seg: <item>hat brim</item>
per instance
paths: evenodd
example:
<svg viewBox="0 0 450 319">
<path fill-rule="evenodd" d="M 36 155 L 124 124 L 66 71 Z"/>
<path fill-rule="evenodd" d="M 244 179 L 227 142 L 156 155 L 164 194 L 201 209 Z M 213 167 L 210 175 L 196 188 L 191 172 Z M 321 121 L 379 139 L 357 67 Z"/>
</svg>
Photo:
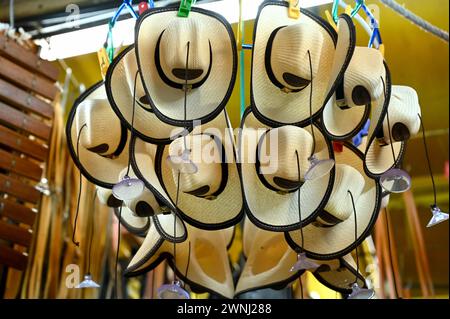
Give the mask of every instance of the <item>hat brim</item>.
<svg viewBox="0 0 450 319">
<path fill-rule="evenodd" d="M 128 163 L 128 153 L 130 134 L 125 128 L 121 133 L 126 135 L 126 143 L 119 154 L 113 159 L 105 157 L 88 150 L 83 147 L 79 147 L 79 154 L 77 154 L 77 139 L 78 133 L 76 129 L 75 120 L 79 105 L 87 99 L 96 98 L 107 99 L 104 84 L 103 82 L 98 82 L 87 90 L 77 98 L 72 108 L 69 113 L 66 128 L 66 135 L 69 152 L 75 164 L 81 172 L 83 176 L 95 185 L 110 189 L 119 181 L 119 173 L 125 168 Z M 111 109 L 112 117 L 116 118 L 114 113 Z"/>
<path fill-rule="evenodd" d="M 234 290 L 231 271 L 227 253 L 227 243 L 223 230 L 207 232 L 188 226 L 187 230 L 188 236 L 186 240 L 176 245 L 176 266 L 174 263 L 174 245 L 164 240 L 153 227 L 150 229 L 144 241 L 125 271 L 125 276 L 130 277 L 137 276 L 152 270 L 164 260 L 166 260 L 179 278 L 188 283 L 192 290 L 216 294 L 225 298 L 233 298 Z"/>
<path fill-rule="evenodd" d="M 245 251 L 249 255 L 237 284 L 235 296 L 251 291 L 267 288 L 281 289 L 288 285 L 304 273 L 304 271 L 292 272 L 290 270 L 297 260 L 297 255 L 295 251 L 290 248 L 285 239 L 283 233 L 271 232 L 258 228 L 248 220 L 245 221 L 249 223 L 245 227 L 243 245 L 249 248 Z M 350 255 L 346 255 L 342 259 L 338 259 L 329 261 L 316 261 L 320 266 L 316 269 L 311 271 L 316 278 L 323 284 L 329 288 L 342 293 L 349 293 L 351 290 L 351 285 L 354 281 L 356 277 L 356 268 Z M 365 286 L 364 279 L 360 273 L 358 276 L 358 283 L 361 287 Z"/>
<path fill-rule="evenodd" d="M 385 70 L 385 75 L 384 79 L 385 85 L 385 94 L 382 95 L 378 101 L 374 102 L 371 108 L 371 124 L 369 128 L 368 141 L 364 156 L 364 169 L 367 175 L 374 178 L 379 178 L 384 173 L 390 169 L 399 166 L 405 153 L 406 147 L 406 142 L 404 141 L 391 143 L 394 150 L 394 156 L 392 153 L 391 145 L 380 146 L 376 138 L 376 132 L 383 130 L 383 122 L 387 114 L 392 91 L 391 76 L 386 62 L 384 62 Z"/>
<path fill-rule="evenodd" d="M 175 136 L 180 133 L 183 129 L 163 122 L 154 114 L 153 110 L 142 107 L 138 102 L 134 102 L 135 97 L 133 95 L 134 85 L 134 80 L 138 71 L 138 67 L 136 58 L 134 45 L 131 45 L 120 53 L 112 62 L 108 69 L 105 80 L 105 85 L 108 98 L 112 108 L 119 118 L 129 130 L 145 141 L 157 144 L 166 144 L 171 142 L 171 137 Z M 142 84 L 141 76 L 138 75 L 136 84 L 138 88 Z M 133 117 L 133 102 L 134 104 L 134 118 Z"/>
<path fill-rule="evenodd" d="M 348 109 L 340 109 L 336 104 L 336 97 L 334 93 L 325 106 L 322 113 L 322 121 L 325 134 L 333 140 L 342 141 L 350 139 L 361 131 L 370 115 L 370 105 L 353 107 Z"/>
<path fill-rule="evenodd" d="M 226 111 L 223 111 L 219 116 L 206 124 L 201 124 L 201 132 L 198 127 L 194 129 L 193 134 L 202 133 L 209 133 L 214 135 L 216 130 L 220 130 L 220 136 L 214 136 L 221 141 L 225 152 L 227 177 L 226 184 L 221 192 L 215 199 L 211 200 L 180 192 L 178 198 L 177 211 L 186 222 L 198 228 L 208 230 L 215 230 L 227 228 L 236 224 L 240 221 L 243 215 L 243 203 L 240 179 L 236 162 L 236 158 L 233 134 Z M 172 203 L 175 203 L 177 192 L 177 187 L 176 182 L 173 177 L 172 169 L 166 160 L 169 154 L 169 145 L 160 145 L 158 148 L 155 161 L 156 165 L 156 170 L 164 190 L 168 195 Z M 145 172 L 148 168 L 145 163 L 137 161 L 136 164 L 138 169 L 145 178 Z"/>
<path fill-rule="evenodd" d="M 121 208 L 114 207 L 113 209 L 115 216 L 119 219 L 122 226 L 124 226 L 127 231 L 133 234 L 144 238 L 150 226 L 151 222 L 149 217 L 143 217 L 135 216 L 129 208 L 121 206 L 123 207 Z"/>
<path fill-rule="evenodd" d="M 355 218 L 353 213 L 345 220 L 331 227 L 321 227 L 313 223 L 303 227 L 304 246 L 301 248 L 301 236 L 299 231 L 289 232 L 285 233 L 286 239 L 290 246 L 295 250 L 301 250 L 305 252 L 308 257 L 319 260 L 335 259 L 343 256 L 349 253 L 359 245 L 370 233 L 377 219 L 381 203 L 382 192 L 380 186 L 376 180 L 369 177 L 365 174 L 363 166 L 363 156 L 361 152 L 349 143 L 345 143 L 343 152 L 336 152 L 335 155 L 336 164 L 344 164 L 349 165 L 358 171 L 364 177 L 365 185 L 361 195 L 355 199 L 355 205 L 357 216 L 357 235 L 355 239 Z"/>
<path fill-rule="evenodd" d="M 253 108 L 248 108 L 243 117 L 241 134 L 239 138 L 240 168 L 243 186 L 246 211 L 247 215 L 252 222 L 259 227 L 268 230 L 282 232 L 297 229 L 315 220 L 317 216 L 326 204 L 331 192 L 334 179 L 334 168 L 325 176 L 315 180 L 306 181 L 301 187 L 301 203 L 305 203 L 301 208 L 301 224 L 299 219 L 298 190 L 287 194 L 280 194 L 266 187 L 258 175 L 255 163 L 257 143 L 266 130 L 271 128 L 258 120 L 252 112 Z M 323 134 L 320 127 L 314 124 L 314 131 L 316 139 L 316 158 L 321 159 L 334 159 L 332 147 L 330 143 Z M 304 129 L 310 131 L 310 126 Z"/>
<path fill-rule="evenodd" d="M 232 93 L 236 79 L 237 65 L 237 52 L 235 39 L 231 26 L 222 16 L 214 12 L 195 7 L 191 8 L 188 18 L 180 19 L 194 19 L 202 26 L 201 31 L 210 41 L 212 53 L 212 59 L 210 71 L 207 79 L 200 87 L 190 91 L 187 96 L 188 104 L 186 120 L 184 120 L 184 91 L 170 86 L 163 81 L 158 73 L 155 54 L 159 37 L 169 24 L 177 19 L 178 5 L 157 8 L 146 11 L 137 22 L 135 32 L 136 55 L 144 86 L 155 114 L 161 121 L 177 126 L 191 127 L 193 120 L 200 120 L 203 124 L 215 118 L 225 107 Z M 216 56 L 217 51 L 221 56 Z M 201 109 L 198 105 L 202 105 Z"/>
<path fill-rule="evenodd" d="M 339 37 L 331 26 L 321 18 L 306 10 L 302 9 L 298 20 L 288 18 L 288 3 L 284 1 L 266 1 L 261 5 L 255 23 L 253 41 L 254 45 L 252 62 L 251 91 L 251 99 L 255 115 L 260 121 L 273 127 L 288 124 L 303 126 L 309 123 L 310 112 L 309 108 L 310 88 L 294 93 L 287 94 L 281 91 L 279 87 L 272 83 L 266 71 L 265 62 L 265 54 L 269 39 L 273 31 L 280 27 L 297 23 L 306 23 L 317 32 L 323 34 L 323 45 L 322 50 L 324 54 L 320 59 L 320 69 L 313 81 L 312 113 L 314 117 L 319 116 L 322 109 L 333 93 L 337 85 L 342 79 L 344 72 L 350 61 L 355 45 L 355 29 L 350 17 L 344 14 L 339 17 Z M 311 51 L 312 59 L 317 54 Z"/>
</svg>

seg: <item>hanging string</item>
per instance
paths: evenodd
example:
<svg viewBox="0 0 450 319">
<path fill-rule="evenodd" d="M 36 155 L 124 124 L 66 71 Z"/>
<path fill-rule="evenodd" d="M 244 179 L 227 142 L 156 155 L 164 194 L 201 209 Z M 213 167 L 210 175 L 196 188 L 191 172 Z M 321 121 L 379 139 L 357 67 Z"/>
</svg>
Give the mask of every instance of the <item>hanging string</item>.
<svg viewBox="0 0 450 319">
<path fill-rule="evenodd" d="M 91 223 L 90 240 L 88 252 L 88 274 L 91 274 L 91 259 L 92 245 L 94 233 L 95 223 L 95 217 L 94 217 L 96 205 L 96 201 L 98 189 L 96 187 L 96 190 L 94 194 L 91 216 Z"/>
<path fill-rule="evenodd" d="M 357 224 L 357 218 L 356 209 L 353 196 L 350 190 L 348 190 L 348 194 L 350 195 L 353 209 L 355 222 L 354 224 L 355 226 L 355 243 L 357 240 L 357 233 L 358 229 Z M 354 283 L 358 284 L 359 265 L 359 259 L 358 246 L 356 246 L 356 265 L 357 265 L 355 282 Z"/>
<path fill-rule="evenodd" d="M 187 278 L 190 262 L 191 254 L 191 243 L 189 240 L 188 245 L 188 257 L 187 264 L 185 272 L 185 278 Z M 185 290 L 186 282 L 184 282 L 183 286 L 183 290 L 184 288 Z"/>
<path fill-rule="evenodd" d="M 385 208 L 386 228 L 387 232 L 388 250 L 389 254 L 390 264 L 392 271 L 394 271 L 393 259 L 391 247 L 390 231 L 389 222 L 389 213 L 387 207 Z M 395 279 L 395 274 L 394 277 L 394 284 L 395 296 L 397 300 L 399 297 L 396 280 Z"/>
<path fill-rule="evenodd" d="M 75 215 L 73 230 L 72 239 L 72 243 L 78 247 L 80 243 L 77 241 L 75 241 L 75 237 L 79 212 L 80 201 L 82 189 L 82 177 L 81 170 L 79 170 L 79 188 L 77 202 L 76 214 Z M 77 142 L 77 149 L 76 147 L 77 153 L 76 151 L 78 159 L 79 157 L 79 149 L 80 139 L 82 131 L 86 126 L 87 128 L 87 124 L 83 124 L 78 133 Z"/>
<path fill-rule="evenodd" d="M 174 282 L 176 279 L 177 278 L 175 268 L 176 270 L 176 227 L 177 215 L 175 211 L 174 214 L 174 228 L 173 226 L 174 236 L 173 246 L 174 254 L 173 252 L 174 260 Z M 176 203 L 175 201 L 175 204 L 177 210 L 179 200 L 180 180 L 180 171 L 178 171 L 177 180 Z"/>
<path fill-rule="evenodd" d="M 116 299 L 118 299 L 118 292 L 119 290 L 117 278 L 118 278 L 118 269 L 120 248 L 121 238 L 121 221 L 122 207 L 124 206 L 120 206 L 118 216 L 118 228 L 117 226 L 118 235 L 116 251 L 115 268 L 114 280 L 115 284 L 115 289 Z"/>
<path fill-rule="evenodd" d="M 436 207 L 437 205 L 437 195 L 435 183 L 433 173 L 432 171 L 430 158 L 426 141 L 426 135 L 424 126 L 422 118 L 420 114 L 418 114 L 418 116 L 420 120 L 423 138 L 423 142 L 428 166 L 430 176 L 432 183 L 434 199 L 434 203 L 433 207 Z"/>
<path fill-rule="evenodd" d="M 135 114 L 136 96 L 137 78 L 139 74 L 139 71 L 137 71 L 135 75 L 134 82 L 133 97 L 132 112 L 131 129 L 131 133 L 133 136 L 134 132 L 134 124 Z M 125 175 L 126 177 L 129 174 L 131 165 L 131 156 L 129 156 L 128 161 L 127 171 Z"/>
<path fill-rule="evenodd" d="M 188 67 L 189 59 L 190 47 L 190 43 L 188 40 L 187 45 L 187 51 L 185 67 L 185 75 L 184 94 L 184 121 L 188 120 L 187 119 L 187 101 L 188 81 Z M 184 148 L 186 152 L 188 149 L 187 147 L 186 134 L 183 135 L 183 138 Z"/>
<path fill-rule="evenodd" d="M 12 29 L 14 29 L 15 24 L 14 17 L 14 0 L 10 0 L 9 11 L 10 27 Z"/>
<path fill-rule="evenodd" d="M 299 280 L 299 284 L 301 299 L 304 299 L 303 291 L 303 287 L 302 278 L 301 275 L 298 280 Z"/>
<path fill-rule="evenodd" d="M 388 106 L 386 111 L 386 115 L 388 127 L 388 131 L 390 143 L 389 142 L 390 146 L 391 149 L 394 162 L 394 166 L 396 161 L 395 153 L 393 145 L 394 142 L 392 138 L 390 121 L 389 116 L 389 106 Z M 387 98 L 386 91 L 385 83 L 383 77 L 380 77 L 383 85 L 383 91 L 385 99 Z"/>
<path fill-rule="evenodd" d="M 302 224 L 301 207 L 301 187 L 299 187 L 298 192 L 298 205 L 299 219 L 300 225 Z M 295 151 L 297 164 L 298 174 L 298 180 L 300 184 L 301 178 L 301 173 L 299 159 L 298 151 L 297 150 Z M 301 241 L 301 246 L 302 250 L 304 246 L 304 238 L 303 231 L 303 227 L 300 227 Z"/>
<path fill-rule="evenodd" d="M 312 108 L 313 88 L 313 79 L 312 64 L 310 51 L 309 50 L 307 51 L 308 55 L 310 71 L 310 96 L 309 100 L 310 120 L 310 124 L 313 141 L 312 155 L 316 154 L 315 153 L 316 145 L 316 141 L 314 132 L 314 128 L 312 114 Z"/>
</svg>

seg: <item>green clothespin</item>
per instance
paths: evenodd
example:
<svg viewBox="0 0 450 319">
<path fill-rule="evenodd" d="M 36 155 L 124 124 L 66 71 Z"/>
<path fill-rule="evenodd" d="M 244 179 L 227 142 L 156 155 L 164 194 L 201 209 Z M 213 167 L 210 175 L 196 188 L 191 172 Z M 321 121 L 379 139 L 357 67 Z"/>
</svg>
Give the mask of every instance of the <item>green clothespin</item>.
<svg viewBox="0 0 450 319">
<path fill-rule="evenodd" d="M 178 17 L 188 17 L 191 10 L 192 5 L 195 4 L 196 0 L 183 0 L 180 2 L 180 6 L 178 12 Z"/>
</svg>

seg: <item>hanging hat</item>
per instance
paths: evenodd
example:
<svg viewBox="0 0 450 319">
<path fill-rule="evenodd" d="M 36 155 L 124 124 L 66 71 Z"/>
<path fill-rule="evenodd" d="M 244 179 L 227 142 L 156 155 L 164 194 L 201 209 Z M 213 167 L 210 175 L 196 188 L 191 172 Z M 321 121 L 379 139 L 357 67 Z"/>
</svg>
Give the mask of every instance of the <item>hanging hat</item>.
<svg viewBox="0 0 450 319">
<path fill-rule="evenodd" d="M 384 104 L 383 108 L 378 107 L 372 110 L 372 123 L 377 123 L 376 127 L 370 127 L 368 144 L 365 155 L 364 165 L 366 172 L 369 176 L 378 177 L 390 169 L 399 165 L 404 155 L 407 140 L 412 136 L 418 133 L 420 126 L 420 120 L 419 116 L 421 112 L 417 93 L 413 88 L 405 86 L 388 85 L 386 95 L 389 97 Z M 392 153 L 392 147 L 394 150 L 394 156 Z M 389 140 L 391 135 L 393 141 Z"/>
<path fill-rule="evenodd" d="M 288 285 L 304 273 L 304 270 L 295 272 L 291 272 L 291 268 L 297 260 L 297 255 L 295 251 L 290 248 L 285 239 L 283 233 L 267 231 L 257 227 L 247 218 L 244 225 L 243 241 L 244 255 L 247 256 L 245 265 L 238 281 L 235 294 L 238 295 L 246 292 L 270 287 L 271 288 L 280 289 Z M 313 261 L 320 265 L 318 268 L 311 271 L 322 284 L 334 290 L 345 293 L 351 293 L 351 284 L 355 281 L 356 275 L 356 267 L 350 255 L 343 256 L 343 258 L 329 261 Z M 361 287 L 365 286 L 364 279 L 360 273 L 357 280 Z"/>
<path fill-rule="evenodd" d="M 150 228 L 144 242 L 130 262 L 125 272 L 125 277 L 137 276 L 153 269 L 166 259 L 179 278 L 188 284 L 193 291 L 200 292 L 208 292 L 216 294 L 226 298 L 233 298 L 234 292 L 234 287 L 227 250 L 227 246 L 228 242 L 223 230 L 217 231 L 204 231 L 188 225 L 187 228 L 188 238 L 183 242 L 175 245 L 176 254 L 174 254 L 174 244 L 166 241 L 161 237 L 154 227 Z M 166 223 L 173 224 L 173 220 Z M 174 262 L 174 255 L 177 256 Z"/>
<path fill-rule="evenodd" d="M 112 207 L 117 218 L 119 218 L 119 207 L 123 207 L 120 216 L 120 223 L 131 233 L 135 235 L 141 236 L 145 236 L 146 233 L 150 226 L 151 221 L 148 216 L 142 217 L 135 214 L 132 210 L 127 207 L 123 206 L 123 202 L 119 200 L 112 194 L 112 190 L 96 186 L 97 191 L 97 195 L 101 203 L 108 206 L 108 207 Z"/>
<path fill-rule="evenodd" d="M 340 16 L 338 24 L 339 34 L 323 19 L 302 8 L 298 20 L 288 17 L 288 1 L 266 1 L 260 7 L 255 25 L 251 83 L 251 97 L 255 115 L 261 122 L 274 127 L 284 124 L 294 124 L 303 126 L 309 123 L 310 114 L 317 115 L 331 96 L 340 81 L 353 53 L 355 42 L 355 29 L 350 17 L 345 14 Z M 310 98 L 312 85 L 312 101 Z M 312 111 L 310 113 L 310 101 Z"/>
<path fill-rule="evenodd" d="M 344 74 L 343 80 L 339 84 L 335 93 L 324 108 L 322 115 L 322 119 L 326 133 L 331 138 L 337 140 L 347 140 L 359 132 L 366 122 L 370 114 L 370 109 L 371 103 L 384 99 L 384 92 L 382 82 L 380 78 L 385 74 L 384 60 L 382 54 L 376 49 L 365 47 L 356 47 L 349 65 Z"/>
<path fill-rule="evenodd" d="M 246 212 L 251 221 L 259 227 L 270 231 L 289 231 L 305 225 L 314 220 L 325 205 L 331 192 L 334 175 L 334 169 L 319 179 L 304 181 L 303 177 L 310 166 L 308 159 L 312 154 L 312 140 L 311 127 L 300 128 L 296 126 L 288 125 L 277 128 L 272 128 L 261 123 L 252 112 L 253 108 L 248 108 L 243 116 L 239 148 L 241 173 L 246 205 Z M 320 127 L 314 125 L 315 145 L 315 154 L 318 159 L 329 159 L 334 157 L 330 142 L 325 139 Z M 301 224 L 299 216 L 298 196 L 299 186 L 301 190 Z M 298 177 L 298 170 L 296 160 L 296 152 L 298 153 L 300 168 L 300 184 Z"/>
<path fill-rule="evenodd" d="M 302 248 L 301 231 L 293 231 L 286 234 L 287 243 L 296 251 L 304 251 L 309 258 L 321 260 L 335 259 L 349 253 L 369 235 L 377 218 L 381 203 L 381 189 L 377 181 L 366 176 L 363 168 L 362 153 L 351 144 L 345 143 L 342 152 L 335 152 L 336 171 L 332 193 L 325 207 L 313 223 L 303 227 L 304 244 Z M 350 191 L 353 197 L 357 216 L 357 233 L 355 239 L 355 220 L 351 198 Z"/>
<path fill-rule="evenodd" d="M 223 110 L 232 92 L 236 78 L 237 66 L 237 53 L 235 40 L 231 26 L 223 17 L 214 12 L 193 7 L 190 12 L 188 17 L 177 17 L 178 5 L 174 5 L 146 11 L 138 20 L 136 26 L 136 55 L 144 86 L 151 106 L 157 117 L 169 124 L 180 126 L 191 127 L 193 120 L 201 120 L 203 124 L 213 119 Z M 184 116 L 185 84 L 187 78 L 187 96 L 186 121 Z M 189 55 L 187 72 L 186 67 L 187 54 Z"/>
<path fill-rule="evenodd" d="M 123 168 L 127 166 L 128 161 L 129 135 L 125 128 L 112 110 L 107 98 L 103 82 L 99 82 L 87 90 L 76 99 L 72 108 L 69 113 L 66 129 L 67 142 L 70 154 L 74 162 L 85 178 L 94 184 L 106 188 L 111 188 L 119 181 L 118 177 Z M 77 152 L 77 143 L 79 137 L 79 146 Z"/>
<path fill-rule="evenodd" d="M 164 193 L 168 194 L 168 199 L 173 203 L 177 203 L 178 168 L 180 170 L 178 201 L 176 210 L 186 222 L 198 228 L 210 230 L 227 228 L 239 222 L 243 213 L 243 202 L 239 176 L 235 159 L 234 141 L 227 114 L 224 111 L 212 121 L 197 127 L 185 138 L 189 156 L 186 163 L 181 162 L 177 164 L 180 156 L 186 153 L 183 137 L 176 139 L 169 145 L 159 145 L 155 161 L 158 177 L 152 173 L 153 167 L 148 160 L 136 156 L 133 160 L 136 170 L 144 182 L 151 185 L 162 185 Z M 135 154 L 140 149 L 145 151 L 151 145 L 144 143 L 134 144 Z M 184 173 L 185 166 L 194 170 Z"/>
<path fill-rule="evenodd" d="M 130 131 L 132 129 L 135 135 L 148 142 L 157 143 L 170 143 L 172 137 L 180 134 L 183 128 L 173 126 L 161 121 L 160 119 L 156 117 L 143 87 L 137 64 L 134 46 L 133 44 L 123 51 L 114 59 L 109 67 L 106 75 L 105 84 L 107 95 L 112 108 L 117 115 Z M 135 83 L 136 79 L 136 92 L 134 95 Z M 134 117 L 133 116 L 133 104 L 134 102 Z"/>
</svg>

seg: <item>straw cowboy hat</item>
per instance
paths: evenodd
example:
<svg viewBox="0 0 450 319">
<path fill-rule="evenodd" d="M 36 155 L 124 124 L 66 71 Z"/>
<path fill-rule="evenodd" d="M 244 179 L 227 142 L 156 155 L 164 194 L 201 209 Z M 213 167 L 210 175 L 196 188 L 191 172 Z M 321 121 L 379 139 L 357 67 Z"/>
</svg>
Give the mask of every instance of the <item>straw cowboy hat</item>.
<svg viewBox="0 0 450 319">
<path fill-rule="evenodd" d="M 362 128 L 369 117 L 372 103 L 384 98 L 384 93 L 382 81 L 380 79 L 384 72 L 383 57 L 379 51 L 375 49 L 366 47 L 356 47 L 349 65 L 344 74 L 343 79 L 338 86 L 336 92 L 328 102 L 324 108 L 322 115 L 322 121 L 326 132 L 329 137 L 335 140 L 346 140 L 357 134 Z"/>
<path fill-rule="evenodd" d="M 66 129 L 66 135 L 70 154 L 74 162 L 85 178 L 94 184 L 106 188 L 111 188 L 119 181 L 118 177 L 123 168 L 127 166 L 128 158 L 129 139 L 130 135 L 125 126 L 123 126 L 112 110 L 107 98 L 103 82 L 98 82 L 78 97 L 69 113 Z"/>
<path fill-rule="evenodd" d="M 196 128 L 187 136 L 176 139 L 169 145 L 160 145 L 157 150 L 154 163 L 150 164 L 149 160 L 138 156 L 139 152 L 147 154 L 151 144 L 140 141 L 133 145 L 132 161 L 136 172 L 146 184 L 157 188 L 159 192 L 167 194 L 166 200 L 176 206 L 176 212 L 180 214 L 184 221 L 198 228 L 212 230 L 227 228 L 239 222 L 243 214 L 243 201 L 239 175 L 235 159 L 234 141 L 227 114 L 224 110 L 219 116 L 206 124 Z M 185 162 L 176 163 L 182 154 L 188 154 Z M 153 165 L 155 165 L 157 175 L 153 174 Z M 185 168 L 193 170 L 185 173 Z M 184 141 L 189 148 L 185 149 Z M 176 191 L 179 184 L 179 192 Z"/>
<path fill-rule="evenodd" d="M 223 17 L 214 12 L 193 7 L 187 18 L 177 17 L 178 5 L 174 5 L 146 11 L 137 21 L 135 35 L 136 55 L 145 90 L 149 99 L 149 103 L 158 118 L 167 123 L 178 126 L 191 127 L 193 120 L 201 120 L 204 124 L 217 116 L 224 108 L 232 92 L 236 78 L 237 64 L 237 57 L 236 44 L 231 26 Z M 187 91 L 188 104 L 184 115 L 185 91 Z"/>
<path fill-rule="evenodd" d="M 144 236 L 148 230 L 150 226 L 151 220 L 148 216 L 144 217 L 141 217 L 137 215 L 130 209 L 124 206 L 122 201 L 113 196 L 112 190 L 96 186 L 97 190 L 97 195 L 101 203 L 108 206 L 108 207 L 112 207 L 117 218 L 119 218 L 119 214 L 118 210 L 122 205 L 122 210 L 120 216 L 120 223 L 131 233 L 140 236 Z"/>
<path fill-rule="evenodd" d="M 234 294 L 234 287 L 227 250 L 230 238 L 230 232 L 226 233 L 225 230 L 213 231 L 204 231 L 187 225 L 187 231 L 188 237 L 184 242 L 174 245 L 166 241 L 162 238 L 154 227 L 150 227 L 146 237 L 140 248 L 130 262 L 125 272 L 125 277 L 137 276 L 153 269 L 166 259 L 179 278 L 188 284 L 193 291 L 200 292 L 208 292 L 216 294 L 226 298 L 233 298 Z M 174 246 L 176 251 L 174 255 Z M 176 254 L 176 260 L 173 259 Z"/>
<path fill-rule="evenodd" d="M 108 98 L 112 108 L 117 115 L 130 131 L 133 127 L 133 133 L 143 140 L 153 143 L 170 143 L 172 137 L 178 135 L 184 129 L 167 124 L 156 117 L 143 87 L 137 64 L 134 45 L 131 45 L 119 54 L 112 62 L 108 69 L 105 80 L 105 85 Z M 134 118 L 133 115 L 133 104 L 134 106 Z"/>
<path fill-rule="evenodd" d="M 304 176 L 308 169 L 309 165 L 308 159 L 311 154 L 313 140 L 310 127 L 301 128 L 296 126 L 288 125 L 277 128 L 272 128 L 261 123 L 252 112 L 253 108 L 248 108 L 244 114 L 241 135 L 239 139 L 239 150 L 241 174 L 247 215 L 254 224 L 263 229 L 274 231 L 287 231 L 299 228 L 313 221 L 325 205 L 330 195 L 334 176 L 334 169 L 319 179 L 304 181 Z M 316 155 L 318 159 L 326 159 L 333 158 L 333 152 L 330 142 L 326 139 L 318 126 L 314 126 Z M 301 188 L 301 222 L 299 216 L 298 192 Z M 300 183 L 298 168 L 296 164 L 296 151 L 298 155 L 300 170 Z"/>
<path fill-rule="evenodd" d="M 283 233 L 267 231 L 257 227 L 248 219 L 245 219 L 243 236 L 244 256 L 246 256 L 246 262 L 237 283 L 235 295 L 242 294 L 246 292 L 270 287 L 271 288 L 279 289 L 288 285 L 304 273 L 304 270 L 292 272 L 291 268 L 297 260 L 297 255 L 295 251 L 290 248 L 285 239 Z M 351 293 L 351 284 L 356 280 L 356 266 L 351 256 L 347 255 L 342 258 L 328 261 L 315 261 L 320 267 L 311 270 L 315 277 L 324 285 L 334 290 L 344 293 Z M 360 273 L 357 280 L 361 287 L 365 286 L 364 279 Z"/>
<path fill-rule="evenodd" d="M 254 106 L 255 115 L 261 122 L 274 127 L 284 124 L 294 124 L 303 126 L 309 123 L 310 115 L 317 116 L 334 91 L 336 86 L 341 80 L 344 72 L 351 58 L 355 44 L 355 29 L 350 17 L 345 14 L 341 15 L 338 22 L 339 36 L 329 24 L 319 17 L 306 10 L 302 9 L 298 20 L 288 17 L 288 1 L 266 1 L 260 7 L 255 25 L 251 83 L 251 101 Z"/>
<path fill-rule="evenodd" d="M 375 128 L 370 127 L 368 144 L 365 155 L 364 167 L 366 172 L 369 176 L 378 177 L 393 167 L 397 167 L 403 158 L 407 140 L 412 136 L 418 133 L 420 126 L 420 117 L 421 112 L 417 93 L 412 87 L 393 85 L 390 89 L 390 97 L 384 105 L 383 109 L 377 108 L 372 111 L 372 122 L 377 124 Z M 394 150 L 394 156 L 392 153 L 392 147 Z"/>
<path fill-rule="evenodd" d="M 336 172 L 332 193 L 326 205 L 314 222 L 303 228 L 303 248 L 302 246 L 301 231 L 293 231 L 285 234 L 287 242 L 295 251 L 304 251 L 309 258 L 321 260 L 327 260 L 341 257 L 349 253 L 354 249 L 370 234 L 379 213 L 382 195 L 380 186 L 376 180 L 368 177 L 364 172 L 362 159 L 364 155 L 350 143 L 344 143 L 343 152 L 335 152 Z M 353 196 L 356 213 L 356 222 L 352 204 Z M 355 239 L 355 223 L 357 228 Z"/>
</svg>

